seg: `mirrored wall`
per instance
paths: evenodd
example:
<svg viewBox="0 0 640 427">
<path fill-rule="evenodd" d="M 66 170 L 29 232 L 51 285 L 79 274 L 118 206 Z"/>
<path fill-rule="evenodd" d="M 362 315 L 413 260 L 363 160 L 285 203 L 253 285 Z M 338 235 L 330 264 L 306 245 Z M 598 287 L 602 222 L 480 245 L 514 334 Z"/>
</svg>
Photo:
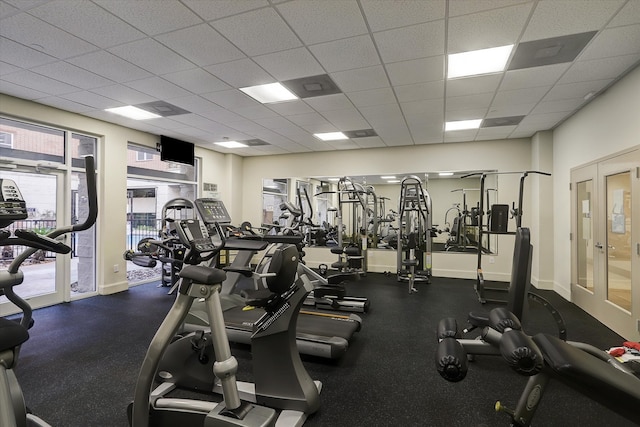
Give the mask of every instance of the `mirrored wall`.
<svg viewBox="0 0 640 427">
<path fill-rule="evenodd" d="M 481 174 L 494 171 L 458 171 L 446 173 L 418 172 L 414 173 L 339 177 L 292 177 L 263 180 L 263 227 L 269 229 L 274 223 L 282 227 L 295 227 L 300 220 L 304 223 L 300 228 L 305 230 L 307 246 L 334 246 L 339 244 L 358 243 L 366 233 L 368 248 L 376 250 L 395 250 L 398 243 L 393 241 L 402 220 L 399 216 L 402 182 L 405 177 L 413 176 L 418 178 L 431 200 L 431 227 L 432 248 L 433 252 L 477 254 L 479 235 L 479 214 Z M 498 199 L 497 176 L 488 173 L 485 177 L 483 194 L 485 214 Z M 485 253 L 497 253 L 497 239 L 495 235 L 482 234 L 481 250 Z M 279 206 L 286 200 L 301 211 L 301 216 L 297 217 Z M 486 226 L 488 221 L 486 215 L 481 219 Z"/>
</svg>

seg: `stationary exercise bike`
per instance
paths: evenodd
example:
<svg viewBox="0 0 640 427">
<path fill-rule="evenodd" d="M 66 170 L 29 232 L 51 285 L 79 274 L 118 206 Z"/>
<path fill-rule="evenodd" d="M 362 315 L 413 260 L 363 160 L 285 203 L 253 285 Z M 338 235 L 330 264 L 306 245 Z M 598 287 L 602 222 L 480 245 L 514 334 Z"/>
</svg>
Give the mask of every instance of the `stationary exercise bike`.
<svg viewBox="0 0 640 427">
<path fill-rule="evenodd" d="M 0 271 L 0 296 L 4 295 L 11 302 L 21 309 L 22 317 L 19 322 L 0 318 L 0 427 L 22 427 L 31 426 L 50 427 L 50 425 L 27 410 L 22 392 L 14 372 L 21 345 L 29 339 L 28 329 L 33 325 L 32 310 L 30 304 L 15 293 L 14 287 L 21 284 L 24 279 L 24 274 L 20 267 L 24 261 L 38 250 L 66 254 L 72 251 L 70 247 L 55 238 L 64 234 L 86 230 L 94 224 L 97 216 L 97 203 L 95 171 L 93 157 L 85 157 L 85 172 L 87 184 L 88 215 L 83 223 L 55 229 L 46 236 L 39 235 L 30 230 L 17 229 L 12 233 L 5 229 L 15 221 L 28 218 L 26 204 L 15 182 L 8 179 L 0 179 L 0 228 L 0 246 L 23 246 L 27 248 L 13 260 L 7 269 Z"/>
<path fill-rule="evenodd" d="M 176 231 L 188 249 L 185 255 L 185 266 L 180 272 L 177 299 L 153 339 L 142 366 L 136 387 L 134 401 L 129 409 L 130 423 L 134 427 L 153 425 L 162 426 L 188 425 L 223 426 L 301 425 L 305 418 L 319 408 L 320 383 L 312 381 L 301 362 L 295 341 L 295 324 L 300 306 L 312 286 L 308 280 L 303 288 L 294 282 L 298 259 L 298 252 L 295 246 L 284 246 L 272 255 L 267 280 L 268 290 L 247 291 L 246 298 L 250 305 L 263 308 L 266 313 L 255 323 L 252 345 L 255 385 L 236 382 L 237 361 L 230 352 L 219 295 L 220 287 L 226 276 L 223 270 L 197 265 L 212 258 L 224 248 L 225 234 L 219 224 L 215 224 L 219 241 L 212 238 L 203 223 L 197 220 L 176 221 Z M 194 300 L 202 298 L 205 302 L 211 333 L 207 335 L 198 332 L 173 341 Z M 189 387 L 189 381 L 199 377 L 206 385 L 190 388 L 223 393 L 223 403 L 169 398 L 168 393 L 180 385 Z M 202 345 L 202 352 L 192 350 L 193 339 L 211 342 L 212 346 Z M 152 390 L 156 374 L 166 380 Z M 211 348 L 215 354 L 215 363 L 211 363 Z M 214 383 L 212 371 L 219 380 Z"/>
</svg>

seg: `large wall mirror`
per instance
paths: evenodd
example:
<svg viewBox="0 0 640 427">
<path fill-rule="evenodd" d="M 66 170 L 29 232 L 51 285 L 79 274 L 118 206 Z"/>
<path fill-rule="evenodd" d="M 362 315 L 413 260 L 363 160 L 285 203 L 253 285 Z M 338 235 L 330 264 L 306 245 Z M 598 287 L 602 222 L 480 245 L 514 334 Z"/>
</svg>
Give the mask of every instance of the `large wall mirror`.
<svg viewBox="0 0 640 427">
<path fill-rule="evenodd" d="M 420 172 L 414 173 L 367 175 L 354 175 L 346 177 L 296 177 L 263 179 L 263 199 L 262 226 L 264 231 L 274 233 L 290 227 L 296 227 L 300 221 L 306 222 L 301 227 L 305 232 L 307 245 L 328 247 L 350 243 L 359 244 L 366 229 L 369 250 L 397 250 L 397 230 L 402 224 L 399 213 L 403 178 L 416 177 L 429 195 L 431 207 L 432 252 L 477 254 L 479 237 L 481 240 L 481 250 L 485 253 L 497 253 L 497 237 L 479 232 L 479 206 L 482 195 L 485 215 L 482 219 L 483 224 L 487 224 L 487 210 L 498 201 L 497 175 L 491 174 L 485 175 L 483 195 L 481 192 L 481 174 L 494 171 L 456 171 L 446 173 Z M 292 213 L 281 204 L 286 201 L 300 212 Z"/>
</svg>

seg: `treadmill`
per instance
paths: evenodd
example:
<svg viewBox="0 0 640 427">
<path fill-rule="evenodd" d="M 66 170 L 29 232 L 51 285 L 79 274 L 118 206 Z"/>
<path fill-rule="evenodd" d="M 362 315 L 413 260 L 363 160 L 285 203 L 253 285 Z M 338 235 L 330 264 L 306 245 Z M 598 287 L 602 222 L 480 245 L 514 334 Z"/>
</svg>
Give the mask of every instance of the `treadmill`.
<svg viewBox="0 0 640 427">
<path fill-rule="evenodd" d="M 252 278 L 251 261 L 254 255 L 267 249 L 270 245 L 281 244 L 298 244 L 301 236 L 254 236 L 226 237 L 225 249 L 238 251 L 233 262 L 227 267 L 222 268 L 227 272 L 227 280 L 222 284 L 221 295 L 227 334 L 231 342 L 250 344 L 254 324 L 265 312 L 261 309 L 246 310 L 244 300 L 238 293 L 242 287 L 257 286 Z M 361 327 L 362 320 L 358 315 L 331 312 L 304 308 L 300 312 L 297 323 L 297 346 L 300 353 L 331 359 L 338 359 L 347 351 L 350 340 Z M 224 227 L 231 224 L 231 219 L 226 208 L 221 200 L 210 198 L 195 199 L 194 204 L 201 220 L 210 230 L 216 221 Z M 189 332 L 208 328 L 208 319 L 203 302 L 195 301 L 185 321 L 183 331 Z M 305 273 L 304 269 L 299 268 L 297 280 L 315 280 Z"/>
</svg>

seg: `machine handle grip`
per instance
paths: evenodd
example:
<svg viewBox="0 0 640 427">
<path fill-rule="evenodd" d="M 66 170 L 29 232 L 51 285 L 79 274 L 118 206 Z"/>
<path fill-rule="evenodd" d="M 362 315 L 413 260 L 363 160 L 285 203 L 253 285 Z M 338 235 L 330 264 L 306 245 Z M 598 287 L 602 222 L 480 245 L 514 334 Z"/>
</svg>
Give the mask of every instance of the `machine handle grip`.
<svg viewBox="0 0 640 427">
<path fill-rule="evenodd" d="M 71 252 L 71 248 L 67 245 L 59 241 L 46 236 L 39 235 L 32 230 L 16 229 L 13 234 L 20 239 L 27 242 L 26 246 L 34 247 L 62 254 L 66 254 Z"/>
</svg>

